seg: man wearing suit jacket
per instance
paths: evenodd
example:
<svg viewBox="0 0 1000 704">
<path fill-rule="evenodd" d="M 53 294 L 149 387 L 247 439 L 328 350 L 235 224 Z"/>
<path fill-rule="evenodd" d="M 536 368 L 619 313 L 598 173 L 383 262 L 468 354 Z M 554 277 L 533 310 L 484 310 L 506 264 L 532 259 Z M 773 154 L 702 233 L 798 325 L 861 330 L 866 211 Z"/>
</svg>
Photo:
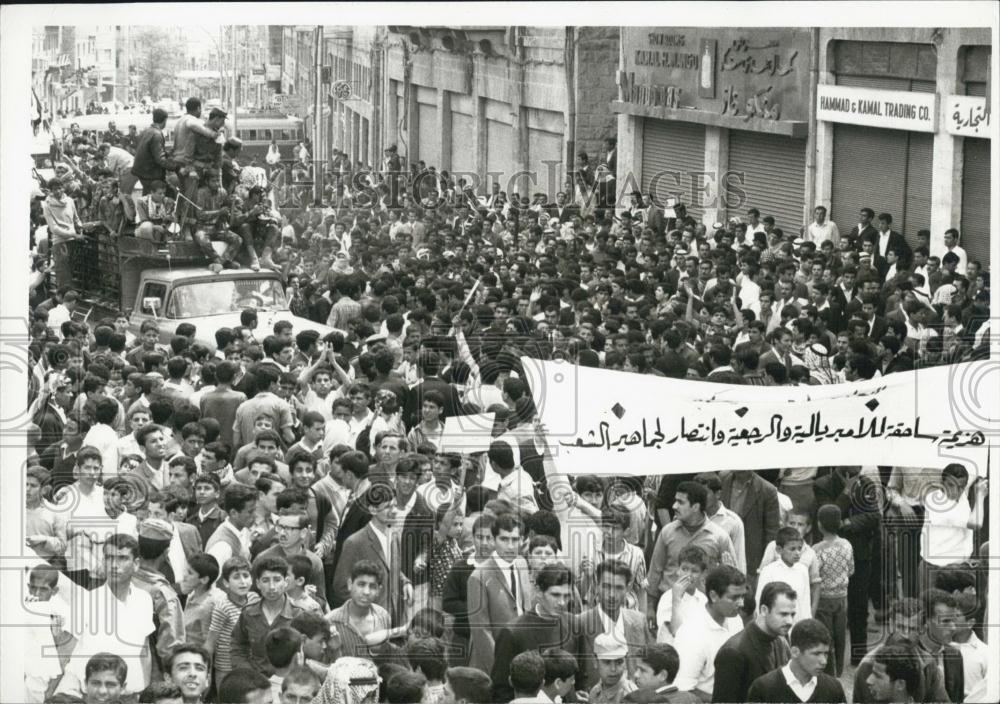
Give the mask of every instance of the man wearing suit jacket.
<svg viewBox="0 0 1000 704">
<path fill-rule="evenodd" d="M 492 556 L 476 569 L 469 578 L 467 592 L 470 633 L 470 652 L 469 665 L 485 672 L 492 672 L 496 640 L 504 626 L 519 616 L 531 610 L 533 603 L 533 588 L 529 576 L 528 564 L 519 554 L 524 525 L 515 515 L 503 514 L 496 519 L 491 529 L 495 542 L 495 550 Z"/>
<path fill-rule="evenodd" d="M 580 215 L 580 210 L 579 206 L 567 202 L 567 196 L 565 192 L 558 192 L 556 198 L 556 203 L 547 205 L 546 208 L 550 218 L 558 218 L 560 224 L 568 222 L 574 217 Z"/>
<path fill-rule="evenodd" d="M 585 648 L 582 659 L 585 678 L 584 682 L 577 681 L 577 688 L 588 690 L 599 681 L 597 662 L 593 649 L 594 639 L 599 635 L 606 633 L 624 641 L 630 656 L 627 660 L 629 678 L 635 673 L 636 662 L 633 656 L 651 642 L 645 615 L 639 611 L 624 607 L 633 575 L 629 566 L 619 559 L 606 559 L 597 566 L 595 576 L 598 586 L 599 604 L 593 608 L 583 612 L 575 617 L 575 625 L 582 635 Z"/>
<path fill-rule="evenodd" d="M 868 325 L 868 338 L 874 341 L 879 341 L 888 329 L 888 322 L 884 317 L 876 314 L 876 302 L 873 297 L 867 294 L 863 294 L 860 310 L 860 318 L 864 320 Z"/>
<path fill-rule="evenodd" d="M 878 217 L 878 231 L 876 236 L 868 238 L 875 244 L 875 255 L 884 259 L 889 249 L 894 248 L 900 253 L 899 264 L 900 268 L 908 268 L 912 259 L 912 250 L 901 233 L 891 229 L 893 217 L 888 213 L 881 213 Z"/>
<path fill-rule="evenodd" d="M 462 414 L 462 404 L 456 388 L 442 379 L 438 375 L 442 366 L 442 360 L 438 353 L 430 349 L 422 349 L 417 356 L 416 364 L 421 380 L 407 392 L 402 418 L 408 429 L 420 423 L 422 402 L 425 393 L 432 390 L 438 391 L 443 396 L 445 403 L 443 410 L 443 417 L 447 418 Z"/>
<path fill-rule="evenodd" d="M 549 647 L 565 650 L 576 658 L 578 665 L 577 678 L 581 677 L 580 660 L 584 645 L 584 638 L 573 626 L 573 622 L 567 610 L 573 591 L 572 577 L 568 568 L 560 564 L 548 564 L 537 573 L 534 584 L 537 596 L 535 609 L 518 616 L 500 629 L 495 646 L 495 655 L 491 678 L 493 683 L 492 702 L 508 702 L 514 697 L 514 690 L 509 681 L 511 663 L 515 656 L 530 650 L 543 651 Z"/>
<path fill-rule="evenodd" d="M 606 150 L 605 163 L 611 174 L 617 178 L 617 159 L 616 138 L 605 138 L 605 144 Z"/>
<path fill-rule="evenodd" d="M 679 694 L 673 682 L 679 670 L 679 656 L 677 651 L 671 644 L 657 643 L 642 648 L 637 657 L 638 661 L 634 682 L 640 688 L 624 696 L 624 701 L 636 704 L 668 704 L 681 701 L 690 701 L 689 695 Z"/>
<path fill-rule="evenodd" d="M 781 582 L 771 582 L 764 587 L 754 620 L 748 623 L 743 631 L 731 637 L 717 652 L 714 665 L 717 675 L 713 685 L 712 702 L 745 702 L 751 684 L 759 677 L 784 666 L 790 659 L 790 650 L 786 639 L 795 617 L 797 597 L 795 592 L 788 584 Z"/>
<path fill-rule="evenodd" d="M 373 489 L 368 473 L 369 465 L 368 457 L 360 451 L 352 451 L 343 454 L 340 458 L 340 464 L 343 470 L 343 483 L 350 491 L 346 510 L 337 533 L 332 560 L 329 569 L 325 568 L 327 600 L 333 609 L 345 602 L 337 600 L 333 583 L 333 579 L 337 572 L 344 543 L 352 535 L 363 529 L 370 520 L 371 514 L 367 505 L 369 491 Z M 378 490 L 384 492 L 385 488 L 380 484 Z M 350 564 L 344 568 L 350 570 Z"/>
<path fill-rule="evenodd" d="M 748 580 L 756 585 L 756 576 L 766 545 L 776 537 L 780 524 L 780 515 L 776 488 L 753 471 L 732 471 L 722 479 L 722 503 L 740 517 L 744 523 L 746 546 L 745 550 Z"/>
<path fill-rule="evenodd" d="M 790 634 L 790 645 L 791 659 L 783 666 L 757 678 L 751 685 L 746 698 L 746 702 L 761 702 L 779 704 L 786 702 L 815 702 L 842 703 L 848 701 L 840 681 L 823 671 L 830 650 L 831 636 L 828 630 L 819 620 L 805 619 L 796 623 Z"/>
<path fill-rule="evenodd" d="M 850 248 L 859 252 L 862 240 L 877 238 L 878 232 L 873 223 L 875 213 L 871 208 L 865 207 L 860 210 L 860 222 L 852 228 L 848 234 L 847 238 L 850 243 Z"/>
<path fill-rule="evenodd" d="M 349 537 L 344 543 L 334 578 L 334 594 L 340 604 L 350 599 L 349 580 L 351 567 L 361 560 L 369 560 L 381 565 L 386 570 L 387 580 L 375 603 L 383 607 L 390 615 L 393 628 L 405 623 L 406 609 L 413 601 L 413 586 L 402 570 L 402 563 L 399 533 L 395 526 L 397 510 L 394 493 L 390 486 L 380 483 L 369 489 L 367 509 L 371 518 L 364 527 Z"/>
</svg>

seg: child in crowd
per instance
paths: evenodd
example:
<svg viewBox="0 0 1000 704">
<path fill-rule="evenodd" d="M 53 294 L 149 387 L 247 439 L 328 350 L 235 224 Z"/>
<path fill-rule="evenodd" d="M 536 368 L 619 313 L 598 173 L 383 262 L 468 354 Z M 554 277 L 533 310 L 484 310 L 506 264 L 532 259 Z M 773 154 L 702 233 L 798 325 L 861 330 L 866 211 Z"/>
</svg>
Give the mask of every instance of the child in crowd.
<svg viewBox="0 0 1000 704">
<path fill-rule="evenodd" d="M 841 520 L 841 509 L 833 504 L 825 504 L 818 509 L 817 522 L 822 538 L 814 547 L 821 580 L 816 616 L 828 629 L 832 637 L 831 649 L 825 673 L 839 677 L 843 674 L 847 623 L 847 598 L 849 577 L 854 573 L 853 549 L 849 541 L 839 535 Z"/>
<path fill-rule="evenodd" d="M 226 595 L 225 599 L 215 604 L 210 623 L 209 632 L 203 647 L 214 657 L 216 687 L 225 676 L 234 669 L 232 657 L 232 634 L 242 611 L 245 607 L 260 601 L 260 596 L 250 591 L 252 584 L 251 568 L 248 561 L 240 557 L 232 557 L 223 564 L 221 572 L 221 586 Z"/>
<path fill-rule="evenodd" d="M 282 680 L 281 686 L 280 699 L 274 700 L 274 704 L 310 704 L 319 693 L 322 683 L 319 676 L 308 668 L 301 666 L 291 667 Z"/>
<path fill-rule="evenodd" d="M 808 569 L 810 581 L 810 598 L 813 605 L 818 604 L 820 577 L 814 549 L 809 545 L 810 537 L 812 533 L 812 521 L 808 512 L 798 507 L 793 507 L 782 513 L 782 526 L 797 529 L 803 541 L 802 550 L 799 561 Z M 766 547 L 761 562 L 760 567 L 761 571 L 764 566 L 779 559 L 778 552 L 775 541 L 770 541 Z"/>
<path fill-rule="evenodd" d="M 268 664 L 265 648 L 265 637 L 270 630 L 289 625 L 293 617 L 302 611 L 291 603 L 286 593 L 289 571 L 288 562 L 281 557 L 266 557 L 257 558 L 252 567 L 252 573 L 255 587 L 261 598 L 260 602 L 247 606 L 240 614 L 232 634 L 232 661 L 236 668 L 249 667 L 270 676 L 275 669 Z"/>
<path fill-rule="evenodd" d="M 221 484 L 219 479 L 215 474 L 199 474 L 194 478 L 193 485 L 195 508 L 190 511 L 187 522 L 195 526 L 198 530 L 203 549 L 208 540 L 225 518 L 219 506 L 219 498 L 221 490 Z"/>
<path fill-rule="evenodd" d="M 203 646 L 209 633 L 212 618 L 217 603 L 229 597 L 214 585 L 219 576 L 219 566 L 216 558 L 205 553 L 197 553 L 187 560 L 188 570 L 180 584 L 181 593 L 187 596 L 183 615 L 187 642 Z"/>
<path fill-rule="evenodd" d="M 291 555 L 288 559 L 290 571 L 286 594 L 293 605 L 303 610 L 322 616 L 329 610 L 326 600 L 319 594 L 314 585 L 307 584 L 312 568 L 312 563 L 306 554 Z"/>
<path fill-rule="evenodd" d="M 657 642 L 672 644 L 680 626 L 694 609 L 704 608 L 707 601 L 704 591 L 703 576 L 707 566 L 707 557 L 703 549 L 695 545 L 689 545 L 680 551 L 678 558 L 678 577 L 671 589 L 663 593 L 658 604 L 657 615 L 658 630 L 656 636 Z"/>
<path fill-rule="evenodd" d="M 415 570 L 420 563 L 427 564 L 430 576 L 430 605 L 436 608 L 441 608 L 445 582 L 452 566 L 462 558 L 463 554 L 460 542 L 464 517 L 460 511 L 453 510 L 449 504 L 444 504 L 435 512 L 435 529 L 434 540 L 429 561 L 426 555 L 420 555 L 415 562 Z"/>
<path fill-rule="evenodd" d="M 795 622 L 813 617 L 814 613 L 810 595 L 810 579 L 808 569 L 800 561 L 804 541 L 798 529 L 790 527 L 784 527 L 779 530 L 775 541 L 780 559 L 765 566 L 760 571 L 755 599 L 755 603 L 759 604 L 762 591 L 765 585 L 772 582 L 785 582 L 795 590 L 798 596 L 795 618 Z"/>
</svg>

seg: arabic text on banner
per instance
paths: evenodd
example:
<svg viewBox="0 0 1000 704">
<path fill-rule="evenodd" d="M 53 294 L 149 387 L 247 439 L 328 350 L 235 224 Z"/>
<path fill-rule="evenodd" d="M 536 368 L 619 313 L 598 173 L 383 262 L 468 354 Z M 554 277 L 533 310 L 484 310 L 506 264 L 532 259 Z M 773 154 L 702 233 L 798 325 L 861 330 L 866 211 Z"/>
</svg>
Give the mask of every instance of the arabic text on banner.
<svg viewBox="0 0 1000 704">
<path fill-rule="evenodd" d="M 897 374 L 864 382 L 824 386 L 776 387 L 743 386 L 670 379 L 522 358 L 537 408 L 548 433 L 548 443 L 560 474 L 664 474 L 727 469 L 757 469 L 844 465 L 889 465 L 941 467 L 951 462 L 966 462 L 971 473 L 986 474 L 987 448 L 998 432 L 998 399 L 981 393 L 966 401 L 960 391 L 966 381 L 988 373 L 987 362 L 973 362 Z"/>
</svg>

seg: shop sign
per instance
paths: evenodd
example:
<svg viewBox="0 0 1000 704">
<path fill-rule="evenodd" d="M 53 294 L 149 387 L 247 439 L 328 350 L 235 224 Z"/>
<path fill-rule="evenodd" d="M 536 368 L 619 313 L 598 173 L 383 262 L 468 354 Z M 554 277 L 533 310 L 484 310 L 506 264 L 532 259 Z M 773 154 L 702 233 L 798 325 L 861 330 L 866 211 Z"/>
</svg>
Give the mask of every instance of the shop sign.
<svg viewBox="0 0 1000 704">
<path fill-rule="evenodd" d="M 619 100 L 621 112 L 629 112 L 632 105 L 638 113 L 647 108 L 702 112 L 712 119 L 699 119 L 693 115 L 677 117 L 743 129 L 760 128 L 760 122 L 807 122 L 808 116 L 810 52 L 811 48 L 810 33 L 807 29 L 776 29 L 631 27 L 623 29 L 622 43 L 628 47 L 619 74 Z"/>
<path fill-rule="evenodd" d="M 934 132 L 936 128 L 936 94 L 932 93 L 885 90 L 821 84 L 817 88 L 817 120 L 882 128 L 926 132 Z"/>
<path fill-rule="evenodd" d="M 955 136 L 990 138 L 991 114 L 990 106 L 984 97 L 958 95 L 947 96 L 943 113 L 947 132 Z"/>
</svg>

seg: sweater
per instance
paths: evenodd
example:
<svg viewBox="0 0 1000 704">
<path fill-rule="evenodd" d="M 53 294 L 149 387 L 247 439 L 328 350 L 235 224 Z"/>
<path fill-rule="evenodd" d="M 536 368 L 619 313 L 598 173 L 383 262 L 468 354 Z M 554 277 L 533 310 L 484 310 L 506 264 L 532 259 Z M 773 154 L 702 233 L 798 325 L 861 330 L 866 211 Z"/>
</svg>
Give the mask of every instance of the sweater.
<svg viewBox="0 0 1000 704">
<path fill-rule="evenodd" d="M 765 633 L 755 621 L 750 621 L 743 631 L 730 638 L 717 652 L 715 662 L 715 672 L 724 676 L 716 676 L 712 696 L 712 702 L 744 702 L 750 686 L 757 678 L 785 665 L 790 660 L 790 651 L 786 638 L 779 636 L 775 637 Z"/>
<path fill-rule="evenodd" d="M 750 703 L 754 702 L 777 703 L 789 702 L 793 703 L 801 701 L 798 696 L 787 683 L 782 669 L 778 668 L 754 680 L 750 687 L 745 701 Z M 837 679 L 824 673 L 818 673 L 817 678 L 817 685 L 806 702 L 843 703 L 847 701 L 843 687 Z"/>
<path fill-rule="evenodd" d="M 45 200 L 43 204 L 43 212 L 50 235 L 50 244 L 55 245 L 74 239 L 77 231 L 77 226 L 81 224 L 73 200 L 64 194 L 61 199 L 57 199 L 50 195 Z"/>
</svg>

